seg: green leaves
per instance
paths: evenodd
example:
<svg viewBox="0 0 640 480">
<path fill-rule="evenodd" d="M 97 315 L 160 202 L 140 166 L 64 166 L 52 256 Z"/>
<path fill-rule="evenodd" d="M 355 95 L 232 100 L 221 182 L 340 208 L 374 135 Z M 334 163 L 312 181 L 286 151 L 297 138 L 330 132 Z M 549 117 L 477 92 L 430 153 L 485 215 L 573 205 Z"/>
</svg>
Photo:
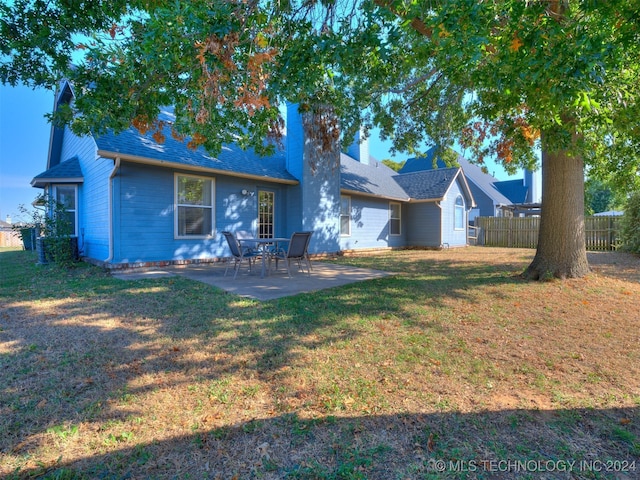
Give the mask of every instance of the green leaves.
<svg viewBox="0 0 640 480">
<path fill-rule="evenodd" d="M 338 2 L 177 2 L 153 1 L 75 2 L 20 0 L 0 6 L 2 44 L 0 48 L 0 77 L 3 82 L 54 86 L 62 75 L 75 84 L 74 110 L 60 112 L 57 119 L 69 123 L 79 132 L 127 129 L 133 120 L 155 118 L 163 105 L 175 105 L 175 130 L 215 154 L 227 141 L 266 152 L 265 138 L 276 142 L 282 127 L 277 106 L 287 101 L 320 105 L 332 104 L 347 144 L 357 128 L 379 126 L 383 136 L 394 140 L 396 149 L 410 152 L 427 144 L 449 145 L 464 138 L 477 146 L 477 155 L 500 155 L 512 165 L 530 165 L 536 143 L 530 144 L 531 133 L 548 129 L 559 132 L 557 138 L 546 137 L 552 146 L 575 130 L 586 140 L 576 146 L 592 168 L 623 153 L 638 164 L 640 49 L 639 6 L 632 0 L 605 2 L 546 2 L 451 0 L 373 0 L 346 0 Z M 483 123 L 496 142 L 483 144 L 469 137 L 477 120 Z"/>
<path fill-rule="evenodd" d="M 638 58 L 639 29 L 635 29 L 635 41 L 630 45 L 628 22 L 638 10 L 629 0 L 620 0 L 606 5 L 571 1 L 565 10 L 561 2 L 479 2 L 463 0 L 432 3 L 421 2 L 423 30 L 432 32 L 431 36 L 423 35 L 417 48 L 429 53 L 429 62 L 447 82 L 438 82 L 438 92 L 429 91 L 428 99 L 447 92 L 442 87 L 448 82 L 463 90 L 465 94 L 458 111 L 465 112 L 469 122 L 479 120 L 490 126 L 492 135 L 498 138 L 493 148 L 489 144 L 476 152 L 523 164 L 530 163 L 532 146 L 525 145 L 523 132 L 547 130 L 558 132 L 555 136 L 546 136 L 547 146 L 559 147 L 575 131 L 606 148 L 612 132 L 628 139 L 627 145 L 634 144 L 629 127 L 638 122 L 616 122 L 616 118 L 631 111 L 638 112 L 638 82 L 630 81 L 628 73 L 633 72 L 639 79 Z M 405 117 L 401 124 L 413 122 L 416 129 L 427 132 L 433 129 L 443 132 L 443 114 L 437 119 L 425 115 L 425 108 L 439 108 L 441 112 L 457 110 L 435 102 L 414 102 L 410 93 L 403 96 L 409 121 Z M 593 162 L 604 161 L 592 157 L 593 144 L 579 142 L 573 154 L 586 155 Z M 512 129 L 513 118 L 518 118 L 526 130 Z M 407 15 L 402 28 L 416 30 Z M 636 148 L 632 154 L 637 165 L 640 151 Z M 457 98 L 447 95 L 447 105 Z M 417 62 L 410 74 L 414 74 L 420 66 Z M 590 133 L 598 129 L 600 140 Z M 513 144 L 506 156 L 505 144 Z M 621 97 L 630 102 L 622 107 Z"/>
<path fill-rule="evenodd" d="M 590 111 L 600 108 L 599 103 L 595 100 L 591 98 L 587 92 L 579 92 L 578 96 L 574 103 L 574 106 L 583 109 Z"/>
</svg>

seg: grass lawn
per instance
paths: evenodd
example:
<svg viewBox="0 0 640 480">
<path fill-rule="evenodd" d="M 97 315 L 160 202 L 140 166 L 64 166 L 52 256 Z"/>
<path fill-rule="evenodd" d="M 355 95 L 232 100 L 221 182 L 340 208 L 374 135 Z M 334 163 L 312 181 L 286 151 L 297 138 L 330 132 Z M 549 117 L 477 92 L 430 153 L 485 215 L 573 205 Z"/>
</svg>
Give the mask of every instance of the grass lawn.
<svg viewBox="0 0 640 480">
<path fill-rule="evenodd" d="M 435 251 L 400 251 L 371 256 L 340 258 L 338 262 L 394 272 L 390 277 L 268 302 L 251 301 L 181 277 L 122 282 L 100 269 L 84 264 L 65 272 L 53 266 L 37 266 L 35 253 L 0 249 L 0 477 L 7 478 L 385 479 L 568 479 L 640 479 L 640 258 L 618 253 L 589 253 L 594 272 L 584 279 L 530 283 L 518 277 L 533 257 L 534 250 L 475 248 Z"/>
</svg>

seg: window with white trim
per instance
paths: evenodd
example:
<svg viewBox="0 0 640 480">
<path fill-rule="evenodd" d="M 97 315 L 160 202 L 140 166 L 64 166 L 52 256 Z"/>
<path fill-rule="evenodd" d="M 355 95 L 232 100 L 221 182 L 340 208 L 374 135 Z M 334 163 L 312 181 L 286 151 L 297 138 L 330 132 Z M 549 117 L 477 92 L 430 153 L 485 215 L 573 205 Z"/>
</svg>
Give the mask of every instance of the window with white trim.
<svg viewBox="0 0 640 480">
<path fill-rule="evenodd" d="M 391 202 L 389 204 L 389 231 L 390 235 L 401 235 L 401 203 Z"/>
<path fill-rule="evenodd" d="M 77 206 L 77 185 L 54 185 L 53 190 L 54 198 L 57 203 L 64 207 L 65 223 L 69 225 L 71 231 L 63 233 L 74 236 L 77 236 L 78 215 Z"/>
<path fill-rule="evenodd" d="M 341 195 L 340 214 L 340 236 L 351 236 L 351 231 L 350 227 L 351 225 L 351 198 L 348 196 Z"/>
<path fill-rule="evenodd" d="M 203 238 L 213 235 L 214 215 L 213 201 L 214 197 L 214 181 L 210 178 L 175 174 L 175 234 L 177 238 Z"/>
<path fill-rule="evenodd" d="M 454 219 L 454 229 L 459 230 L 464 230 L 464 218 L 465 216 L 464 201 L 461 195 L 458 195 L 455 200 Z"/>
</svg>

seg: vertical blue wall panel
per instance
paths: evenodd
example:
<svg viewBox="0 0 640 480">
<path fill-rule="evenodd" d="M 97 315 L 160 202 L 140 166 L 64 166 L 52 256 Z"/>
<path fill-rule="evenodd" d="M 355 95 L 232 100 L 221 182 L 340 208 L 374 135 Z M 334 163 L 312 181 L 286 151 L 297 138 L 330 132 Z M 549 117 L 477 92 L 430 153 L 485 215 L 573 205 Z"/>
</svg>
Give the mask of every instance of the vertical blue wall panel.
<svg viewBox="0 0 640 480">
<path fill-rule="evenodd" d="M 493 200 L 486 194 L 473 182 L 469 182 L 469 187 L 474 198 L 476 204 L 479 211 L 479 216 L 496 216 L 496 206 Z"/>
<path fill-rule="evenodd" d="M 78 157 L 85 181 L 78 186 L 78 229 L 79 245 L 83 256 L 97 260 L 105 260 L 109 253 L 108 183 L 108 176 L 113 167 L 113 161 L 97 157 L 97 147 L 92 136 L 78 137 L 66 127 L 60 154 L 63 162 L 74 157 Z"/>
<path fill-rule="evenodd" d="M 435 202 L 420 202 L 418 203 L 412 203 L 407 206 L 407 242 L 407 246 L 422 247 L 440 247 L 442 243 L 442 233 L 441 210 Z"/>
</svg>

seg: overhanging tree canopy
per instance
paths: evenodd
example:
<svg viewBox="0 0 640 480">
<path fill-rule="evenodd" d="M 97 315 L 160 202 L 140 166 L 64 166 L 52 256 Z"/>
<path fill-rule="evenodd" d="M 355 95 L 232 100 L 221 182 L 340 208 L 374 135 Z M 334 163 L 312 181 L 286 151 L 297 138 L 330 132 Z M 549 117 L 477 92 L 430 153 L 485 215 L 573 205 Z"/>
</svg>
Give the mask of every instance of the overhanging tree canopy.
<svg viewBox="0 0 640 480">
<path fill-rule="evenodd" d="M 583 276 L 588 270 L 584 241 L 584 163 L 595 172 L 615 170 L 619 182 L 631 189 L 638 186 L 638 158 L 640 151 L 638 115 L 640 91 L 639 34 L 639 5 L 632 1 L 603 2 L 558 0 L 482 2 L 464 0 L 431 3 L 423 2 L 403 12 L 401 3 L 390 3 L 392 9 L 411 21 L 428 56 L 448 80 L 465 87 L 464 110 L 476 119 L 463 128 L 462 142 L 470 146 L 481 158 L 484 153 L 494 153 L 507 164 L 530 164 L 532 148 L 539 145 L 542 151 L 543 199 L 541 229 L 536 257 L 525 273 L 531 278 Z"/>
<path fill-rule="evenodd" d="M 77 93 L 73 109 L 61 110 L 58 120 L 70 123 L 77 132 L 127 129 L 132 122 L 137 128 L 160 130 L 155 118 L 161 105 L 175 105 L 175 135 L 189 136 L 192 146 L 202 145 L 215 154 L 228 141 L 265 152 L 269 147 L 265 139 L 277 140 L 282 129 L 278 105 L 285 101 L 299 102 L 305 111 L 331 112 L 313 133 L 331 149 L 338 122 L 347 139 L 360 127 L 378 126 L 399 150 L 413 150 L 426 139 L 443 148 L 458 140 L 480 160 L 487 155 L 497 155 L 509 170 L 535 164 L 535 148 L 543 149 L 543 217 L 537 256 L 527 272 L 531 278 L 580 276 L 588 272 L 583 234 L 583 183 L 585 164 L 594 175 L 614 172 L 619 184 L 638 189 L 640 61 L 640 8 L 636 1 L 550 0 L 453 1 L 339 0 L 324 2 L 219 2 L 114 1 L 104 5 L 84 1 L 68 2 L 21 0 L 2 4 L 0 77 L 4 83 L 53 86 L 62 75 L 73 81 Z"/>
</svg>

